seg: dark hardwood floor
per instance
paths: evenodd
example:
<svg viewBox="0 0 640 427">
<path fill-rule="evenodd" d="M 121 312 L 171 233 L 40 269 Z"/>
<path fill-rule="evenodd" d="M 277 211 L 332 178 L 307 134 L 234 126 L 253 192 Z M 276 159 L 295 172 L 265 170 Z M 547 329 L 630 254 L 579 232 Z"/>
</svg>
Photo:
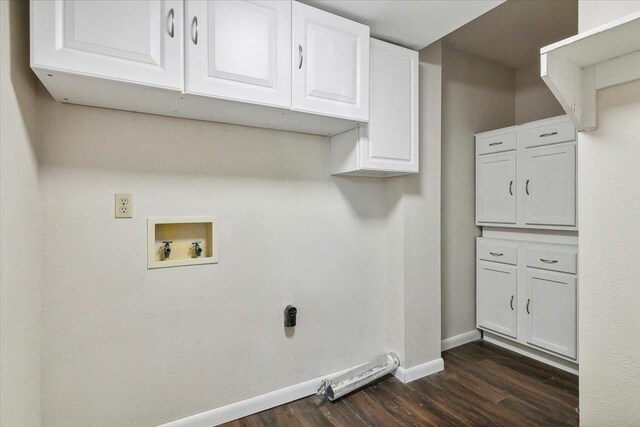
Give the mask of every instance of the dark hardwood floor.
<svg viewBox="0 0 640 427">
<path fill-rule="evenodd" d="M 483 341 L 477 341 L 442 353 L 446 370 L 404 385 L 393 377 L 388 376 L 333 403 L 315 395 L 225 424 L 232 427 L 249 426 L 577 426 L 579 422 L 575 409 L 578 404 L 578 377 Z"/>
</svg>

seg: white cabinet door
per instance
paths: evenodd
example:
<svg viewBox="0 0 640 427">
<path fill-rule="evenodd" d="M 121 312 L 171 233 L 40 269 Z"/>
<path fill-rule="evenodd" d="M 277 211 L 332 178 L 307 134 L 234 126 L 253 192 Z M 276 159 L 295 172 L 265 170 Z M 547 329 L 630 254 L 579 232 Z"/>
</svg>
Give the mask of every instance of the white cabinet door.
<svg viewBox="0 0 640 427">
<path fill-rule="evenodd" d="M 186 92 L 196 94 L 253 103 L 291 108 L 291 4 L 287 1 L 212 0 L 206 1 L 187 1 L 187 65 Z"/>
<path fill-rule="evenodd" d="M 370 58 L 371 62 L 370 97 L 371 109 L 370 124 L 360 126 L 362 147 L 360 151 L 362 168 L 370 170 L 378 170 L 396 172 L 419 172 L 418 155 L 418 52 L 371 38 Z"/>
<path fill-rule="evenodd" d="M 575 146 L 571 144 L 562 144 L 526 149 L 523 155 L 524 163 L 520 181 L 524 191 L 525 202 L 525 224 L 538 225 L 576 226 L 576 169 Z"/>
<path fill-rule="evenodd" d="M 493 262 L 477 261 L 477 326 L 482 329 L 487 329 L 517 339 L 517 267 Z"/>
<path fill-rule="evenodd" d="M 369 27 L 298 2 L 293 2 L 293 46 L 293 82 L 292 105 L 295 110 L 361 121 L 369 121 Z"/>
<path fill-rule="evenodd" d="M 576 276 L 540 271 L 528 268 L 526 275 L 526 339 L 527 343 L 571 358 L 576 358 L 577 337 L 576 324 L 577 311 L 576 298 Z"/>
<path fill-rule="evenodd" d="M 478 223 L 516 223 L 516 151 L 511 152 L 477 156 L 476 165 L 476 217 Z"/>
<path fill-rule="evenodd" d="M 179 0 L 136 0 L 122 1 L 100 0 L 89 1 L 73 0 L 58 0 L 54 1 L 31 1 L 32 51 L 32 67 L 43 68 L 158 87 L 181 90 L 183 86 L 183 63 L 182 59 L 183 39 L 183 2 Z"/>
</svg>

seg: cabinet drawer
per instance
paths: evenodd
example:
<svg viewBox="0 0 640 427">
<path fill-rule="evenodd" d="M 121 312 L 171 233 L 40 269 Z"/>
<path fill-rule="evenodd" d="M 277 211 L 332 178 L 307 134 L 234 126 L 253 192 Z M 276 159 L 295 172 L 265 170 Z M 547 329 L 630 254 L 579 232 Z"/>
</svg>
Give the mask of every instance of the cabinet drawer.
<svg viewBox="0 0 640 427">
<path fill-rule="evenodd" d="M 517 265 L 518 251 L 517 244 L 500 241 L 494 241 L 490 239 L 477 240 L 477 256 L 479 259 L 513 265 Z"/>
<path fill-rule="evenodd" d="M 519 136 L 523 147 L 528 148 L 538 146 L 567 142 L 576 140 L 576 131 L 572 121 L 561 121 L 555 123 L 538 126 L 527 127 L 521 130 Z"/>
<path fill-rule="evenodd" d="M 476 147 L 477 155 L 515 150 L 517 147 L 517 136 L 515 131 L 509 132 L 485 136 L 477 136 Z"/>
<path fill-rule="evenodd" d="M 572 247 L 568 247 L 567 249 L 560 250 L 537 248 L 529 248 L 526 252 L 526 258 L 527 266 L 535 268 L 573 274 L 577 274 L 577 255 L 576 248 Z"/>
</svg>

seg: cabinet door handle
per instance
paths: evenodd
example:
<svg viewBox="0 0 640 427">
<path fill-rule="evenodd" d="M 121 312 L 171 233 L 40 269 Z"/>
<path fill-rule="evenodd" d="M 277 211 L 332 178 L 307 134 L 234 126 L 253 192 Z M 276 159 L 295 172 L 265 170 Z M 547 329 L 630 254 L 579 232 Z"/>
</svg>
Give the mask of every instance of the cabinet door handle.
<svg viewBox="0 0 640 427">
<path fill-rule="evenodd" d="M 550 264 L 554 264 L 558 262 L 557 260 L 551 260 L 540 258 L 540 261 L 544 262 L 542 263 Z"/>
<path fill-rule="evenodd" d="M 514 295 L 512 295 L 510 301 L 510 307 L 513 312 L 514 309 L 513 305 Z"/>
<path fill-rule="evenodd" d="M 298 45 L 299 51 L 299 64 L 298 68 L 301 69 L 303 64 L 304 56 L 304 54 L 302 46 L 300 44 Z"/>
<path fill-rule="evenodd" d="M 527 178 L 525 186 L 525 190 L 527 195 L 530 195 L 529 188 L 529 184 L 530 180 L 528 179 Z"/>
<path fill-rule="evenodd" d="M 511 196 L 513 196 L 513 192 L 512 190 L 513 184 L 513 180 L 511 180 L 509 186 L 509 192 Z"/>
<path fill-rule="evenodd" d="M 549 133 L 545 133 L 538 136 L 542 138 L 553 136 L 558 134 L 558 132 L 551 132 Z"/>
<path fill-rule="evenodd" d="M 529 308 L 530 303 L 530 299 L 527 299 L 526 309 L 527 313 L 527 314 L 531 314 Z"/>
<path fill-rule="evenodd" d="M 194 16 L 191 27 L 192 39 L 193 42 L 196 46 L 198 43 L 198 20 L 196 16 Z"/>
<path fill-rule="evenodd" d="M 168 32 L 171 38 L 174 38 L 175 22 L 174 10 L 175 9 L 171 8 L 168 15 L 167 21 Z"/>
<path fill-rule="evenodd" d="M 495 146 L 503 144 L 503 142 L 502 141 L 498 142 L 490 143 L 489 146 Z"/>
<path fill-rule="evenodd" d="M 503 256 L 503 253 L 490 252 L 491 255 L 495 257 L 498 257 Z"/>
</svg>

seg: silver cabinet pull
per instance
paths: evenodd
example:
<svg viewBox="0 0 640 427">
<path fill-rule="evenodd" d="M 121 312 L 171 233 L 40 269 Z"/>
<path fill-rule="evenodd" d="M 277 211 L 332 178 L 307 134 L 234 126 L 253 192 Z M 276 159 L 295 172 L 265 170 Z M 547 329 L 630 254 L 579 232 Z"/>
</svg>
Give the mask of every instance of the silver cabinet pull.
<svg viewBox="0 0 640 427">
<path fill-rule="evenodd" d="M 527 299 L 526 309 L 527 313 L 527 314 L 531 314 L 529 310 L 530 300 L 531 299 Z"/>
<path fill-rule="evenodd" d="M 511 196 L 513 196 L 513 192 L 512 190 L 513 184 L 513 180 L 511 180 L 509 186 L 509 192 Z"/>
<path fill-rule="evenodd" d="M 304 56 L 304 54 L 302 46 L 300 44 L 298 45 L 299 51 L 299 64 L 298 68 L 301 69 L 303 64 Z"/>
<path fill-rule="evenodd" d="M 502 141 L 498 142 L 490 143 L 489 146 L 495 146 L 503 144 L 503 142 Z"/>
<path fill-rule="evenodd" d="M 194 16 L 191 27 L 192 39 L 193 42 L 196 46 L 198 43 L 198 20 L 196 16 Z"/>
<path fill-rule="evenodd" d="M 167 20 L 167 24 L 168 32 L 171 38 L 174 38 L 175 22 L 174 10 L 172 7 L 169 12 Z"/>
<path fill-rule="evenodd" d="M 514 309 L 513 305 L 514 295 L 512 295 L 510 301 L 510 307 L 513 312 Z"/>
<path fill-rule="evenodd" d="M 541 137 L 541 138 L 553 136 L 558 134 L 558 132 L 551 132 L 549 133 L 545 133 L 538 136 Z"/>
<path fill-rule="evenodd" d="M 529 188 L 529 184 L 530 180 L 528 179 L 527 178 L 525 186 L 525 190 L 527 195 L 530 195 Z"/>
<path fill-rule="evenodd" d="M 490 252 L 490 256 L 491 255 L 495 257 L 498 257 L 503 256 L 503 253 Z"/>
<path fill-rule="evenodd" d="M 540 258 L 540 261 L 544 262 L 542 263 L 550 264 L 554 264 L 558 262 L 557 260 L 551 260 Z"/>
</svg>

